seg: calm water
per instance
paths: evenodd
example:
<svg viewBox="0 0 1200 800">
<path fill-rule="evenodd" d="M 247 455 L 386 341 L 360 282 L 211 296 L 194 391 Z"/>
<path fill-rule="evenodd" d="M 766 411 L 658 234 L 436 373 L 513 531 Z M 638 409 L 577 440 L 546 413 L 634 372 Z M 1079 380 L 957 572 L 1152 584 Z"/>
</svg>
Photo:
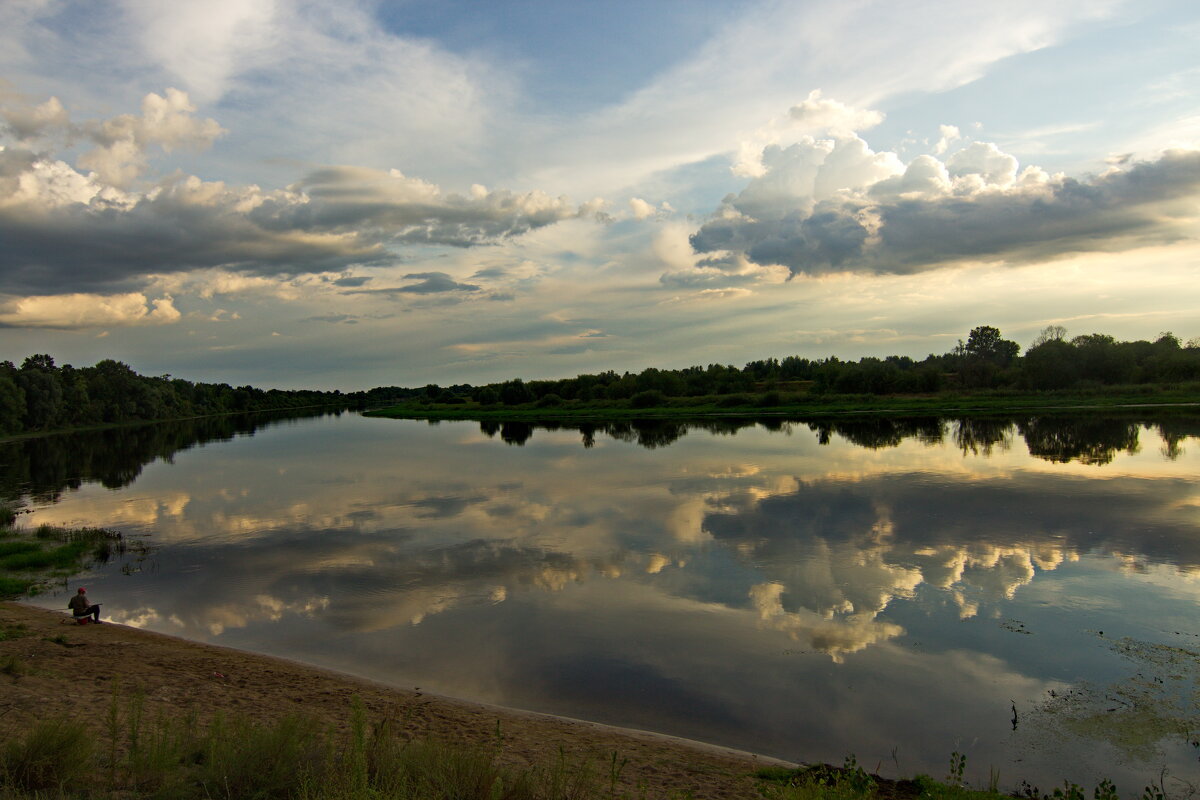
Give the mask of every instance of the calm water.
<svg viewBox="0 0 1200 800">
<path fill-rule="evenodd" d="M 802 423 L 614 426 L 586 430 L 369 419 L 349 414 L 283 422 L 214 421 L 0 445 L 1 488 L 29 496 L 28 522 L 113 526 L 150 545 L 150 553 L 97 567 L 85 580 L 113 620 L 193 639 L 280 655 L 397 684 L 472 699 L 676 734 L 795 760 L 841 761 L 848 752 L 883 774 L 945 773 L 952 750 L 967 754 L 967 778 L 985 784 L 992 766 L 1005 788 L 1025 777 L 1048 791 L 1064 778 L 1089 785 L 1106 775 L 1132 795 L 1167 766 L 1169 779 L 1200 783 L 1200 660 L 1200 419 L 861 420 L 823 426 Z M 75 584 L 32 602 L 61 607 Z"/>
</svg>

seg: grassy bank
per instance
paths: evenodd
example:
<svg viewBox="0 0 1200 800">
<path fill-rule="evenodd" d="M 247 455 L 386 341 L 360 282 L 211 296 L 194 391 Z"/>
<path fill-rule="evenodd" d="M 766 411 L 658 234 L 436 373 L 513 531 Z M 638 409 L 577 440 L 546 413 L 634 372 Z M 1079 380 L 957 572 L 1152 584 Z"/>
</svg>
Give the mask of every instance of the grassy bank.
<svg viewBox="0 0 1200 800">
<path fill-rule="evenodd" d="M 65 578 L 80 571 L 90 563 L 106 561 L 114 555 L 124 552 L 126 544 L 121 534 L 109 530 L 94 528 L 64 528 L 48 525 L 41 525 L 31 529 L 22 529 L 15 525 L 17 514 L 12 508 L 0 506 L 0 599 L 11 599 L 34 592 L 41 585 L 49 581 Z"/>
<path fill-rule="evenodd" d="M 0 800 L 43 798 L 270 798 L 306 800 L 549 800 L 694 798 L 693 790 L 681 787 L 660 793 L 643 786 L 630 788 L 621 776 L 629 760 L 616 750 L 603 757 L 573 758 L 563 753 L 544 763 L 519 763 L 506 752 L 504 732 L 499 722 L 492 743 L 468 746 L 405 736 L 403 720 L 369 719 L 361 701 L 354 698 L 344 727 L 326 726 L 310 716 L 290 715 L 272 722 L 257 722 L 247 716 L 217 716 L 203 726 L 193 717 L 149 717 L 145 711 L 145 695 L 137 688 L 125 698 L 115 691 L 109 700 L 104 731 L 92 731 L 64 716 L 40 721 L 32 729 L 0 742 Z M 922 775 L 898 781 L 867 773 L 850 755 L 842 767 L 826 765 L 760 769 L 754 774 L 756 794 L 768 800 L 1000 800 L 995 772 L 990 788 L 973 790 L 962 782 L 965 758 L 954 752 L 944 781 Z M 1083 788 L 1068 783 L 1048 796 L 1029 786 L 1023 796 L 1028 800 L 1085 800 Z M 1117 788 L 1106 781 L 1092 792 L 1096 800 L 1118 800 Z"/>
<path fill-rule="evenodd" d="M 677 419 L 720 416 L 775 416 L 804 417 L 861 414 L 943 414 L 966 415 L 1032 411 L 1056 411 L 1134 407 L 1176 407 L 1191 413 L 1200 412 L 1200 383 L 1171 386 L 1098 387 L 1085 390 L 1043 391 L 991 390 L 946 392 L 926 395 L 849 395 L 769 391 L 751 394 L 712 395 L 699 397 L 635 396 L 626 400 L 587 401 L 554 399 L 516 405 L 414 401 L 366 412 L 367 416 L 416 419 L 473 420 L 580 420 Z"/>
</svg>

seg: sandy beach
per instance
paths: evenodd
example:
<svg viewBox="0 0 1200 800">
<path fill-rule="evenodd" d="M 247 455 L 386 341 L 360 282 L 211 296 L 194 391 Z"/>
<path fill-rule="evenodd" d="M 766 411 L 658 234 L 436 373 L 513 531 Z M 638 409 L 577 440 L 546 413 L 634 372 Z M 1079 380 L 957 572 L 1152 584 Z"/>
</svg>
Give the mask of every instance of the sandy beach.
<svg viewBox="0 0 1200 800">
<path fill-rule="evenodd" d="M 666 736 L 480 704 L 388 686 L 286 660 L 189 641 L 116 624 L 76 625 L 67 615 L 15 603 L 0 603 L 0 628 L 24 627 L 23 635 L 0 642 L 0 660 L 14 656 L 23 667 L 17 675 L 0 675 L 0 731 L 6 737 L 38 720 L 64 714 L 101 730 L 115 690 L 125 696 L 136 690 L 143 692 L 148 716 L 198 713 L 201 721 L 220 711 L 266 721 L 298 712 L 338 726 L 348 723 L 352 697 L 359 696 L 372 719 L 391 718 L 408 737 L 429 737 L 448 742 L 494 743 L 498 724 L 503 738 L 503 759 L 518 765 L 548 764 L 563 752 L 571 761 L 590 760 L 606 772 L 613 753 L 628 761 L 620 780 L 630 792 L 641 786 L 651 798 L 690 791 L 695 798 L 757 798 L 752 772 L 760 766 L 782 762 L 738 751 Z"/>
</svg>

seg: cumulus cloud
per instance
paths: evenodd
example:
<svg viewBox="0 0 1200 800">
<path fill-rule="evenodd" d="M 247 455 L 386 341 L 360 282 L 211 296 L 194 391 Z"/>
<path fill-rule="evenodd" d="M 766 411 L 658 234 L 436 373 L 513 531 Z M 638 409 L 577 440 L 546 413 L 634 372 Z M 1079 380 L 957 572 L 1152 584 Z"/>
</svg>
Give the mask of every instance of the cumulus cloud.
<svg viewBox="0 0 1200 800">
<path fill-rule="evenodd" d="M 78 140 L 94 145 L 77 159 L 78 167 L 96 173 L 88 179 L 113 187 L 126 187 L 141 175 L 147 167 L 149 147 L 156 146 L 167 152 L 177 149 L 205 150 L 226 131 L 213 119 L 200 119 L 193 116 L 196 109 L 185 92 L 169 87 L 162 96 L 152 92 L 144 96 L 140 115 L 124 114 L 108 119 L 73 123 L 68 111 L 56 96 L 40 103 L 5 86 L 0 86 L 0 117 L 3 121 L 3 131 L 22 145 L 36 152 L 53 144 L 73 144 Z"/>
<path fill-rule="evenodd" d="M 167 152 L 177 148 L 202 150 L 210 146 L 215 139 L 225 132 L 214 119 L 195 119 L 192 114 L 196 109 L 185 92 L 169 87 L 163 97 L 151 92 L 143 98 L 141 116 L 126 114 L 98 123 L 86 125 L 84 129 L 97 146 L 78 158 L 79 166 L 96 172 L 101 180 L 113 186 L 127 186 L 146 169 L 146 149 L 151 145 L 157 145 Z"/>
<path fill-rule="evenodd" d="M 789 109 L 789 117 L 798 125 L 807 130 L 818 130 L 846 134 L 874 127 L 883 121 L 883 114 L 875 110 L 855 108 L 834 99 L 822 97 L 821 89 L 811 91 L 806 100 Z"/>
<path fill-rule="evenodd" d="M 940 125 L 939 130 L 940 136 L 939 140 L 935 146 L 934 151 L 937 155 L 941 155 L 945 153 L 953 142 L 963 137 L 960 130 L 957 126 L 951 125 Z"/>
<path fill-rule="evenodd" d="M 656 207 L 647 201 L 639 197 L 634 197 L 629 199 L 629 205 L 632 213 L 635 219 L 642 220 L 654 217 L 659 218 L 664 218 L 671 214 L 674 210 L 670 204 L 665 201 Z"/>
<path fill-rule="evenodd" d="M 978 260 L 1021 263 L 1090 251 L 1114 251 L 1194 237 L 1199 215 L 1195 200 L 1200 193 L 1200 150 L 1168 150 L 1155 160 L 1124 163 L 1103 174 L 1080 179 L 1048 174 L 1036 166 L 1021 169 L 1015 158 L 988 142 L 971 142 L 942 159 L 926 153 L 904 164 L 893 152 L 876 153 L 856 134 L 820 139 L 806 138 L 788 147 L 768 146 L 762 153 L 763 174 L 752 179 L 741 193 L 727 197 L 715 214 L 689 239 L 696 252 L 727 260 L 741 256 L 756 265 L 784 265 L 792 275 L 850 271 L 872 273 L 912 273 L 954 262 Z M 958 130 L 943 126 L 939 148 L 958 137 Z M 703 278 L 706 261 L 699 261 L 693 281 Z"/>
<path fill-rule="evenodd" d="M 830 98 L 823 98 L 820 88 L 812 91 L 804 101 L 792 107 L 784 117 L 773 120 L 750 137 L 741 142 L 732 169 L 735 175 L 747 177 L 760 177 L 770 169 L 766 157 L 799 140 L 812 142 L 813 137 L 853 137 L 855 133 L 878 125 L 884 118 L 882 113 L 869 109 L 859 109 Z"/>
<path fill-rule="evenodd" d="M 76 329 L 112 326 L 152 325 L 170 324 L 178 321 L 181 315 L 174 305 L 172 296 L 165 296 L 151 300 L 141 293 L 106 295 L 73 293 L 53 296 L 31 296 L 0 302 L 0 326 L 35 328 Z"/>
<path fill-rule="evenodd" d="M 6 129 L 20 141 L 28 141 L 36 139 L 51 131 L 63 131 L 68 129 L 70 125 L 69 114 L 57 97 L 51 97 L 41 103 L 36 103 L 9 88 L 0 81 L 0 116 Z"/>
<path fill-rule="evenodd" d="M 319 168 L 285 189 L 271 190 L 175 175 L 136 191 L 126 185 L 145 167 L 145 148 L 204 147 L 222 131 L 213 120 L 195 120 L 185 93 L 168 90 L 164 96 L 146 95 L 141 116 L 124 115 L 101 123 L 79 126 L 99 146 L 80 157 L 87 174 L 46 153 L 18 143 L 0 151 L 0 279 L 0 291 L 44 295 L 119 286 L 161 275 L 216 268 L 246 276 L 293 276 L 396 263 L 396 249 L 414 245 L 465 247 L 489 244 L 592 211 L 538 191 L 519 193 L 474 186 L 468 194 L 447 193 L 432 183 L 399 172 L 347 167 Z M 35 132 L 38 125 L 23 118 L 7 123 L 11 129 Z M 414 293 L 445 290 L 444 282 L 424 280 Z"/>
</svg>

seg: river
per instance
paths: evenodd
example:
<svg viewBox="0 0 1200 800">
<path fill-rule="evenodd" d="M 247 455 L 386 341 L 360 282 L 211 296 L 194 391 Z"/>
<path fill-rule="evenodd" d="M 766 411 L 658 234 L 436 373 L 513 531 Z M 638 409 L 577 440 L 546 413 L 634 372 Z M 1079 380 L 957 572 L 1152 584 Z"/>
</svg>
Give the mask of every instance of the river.
<svg viewBox="0 0 1200 800">
<path fill-rule="evenodd" d="M 971 420 L 846 418 L 823 422 L 741 420 L 576 426 L 386 420 L 347 413 L 298 419 L 223 418 L 0 443 L 0 489 L 25 501 L 24 524 L 96 525 L 120 529 L 135 546 L 129 553 L 29 602 L 56 609 L 82 580 L 112 620 L 191 639 L 277 655 L 425 691 L 695 738 L 798 761 L 856 759 L 882 775 L 947 774 L 951 753 L 965 754 L 967 780 L 985 786 L 993 769 L 1006 790 L 1024 778 L 1047 792 L 1066 779 L 1088 786 L 1107 776 L 1128 794 L 1166 773 L 1168 788 L 1200 783 L 1200 481 L 1200 421 L 1193 416 L 1030 416 Z"/>
</svg>

